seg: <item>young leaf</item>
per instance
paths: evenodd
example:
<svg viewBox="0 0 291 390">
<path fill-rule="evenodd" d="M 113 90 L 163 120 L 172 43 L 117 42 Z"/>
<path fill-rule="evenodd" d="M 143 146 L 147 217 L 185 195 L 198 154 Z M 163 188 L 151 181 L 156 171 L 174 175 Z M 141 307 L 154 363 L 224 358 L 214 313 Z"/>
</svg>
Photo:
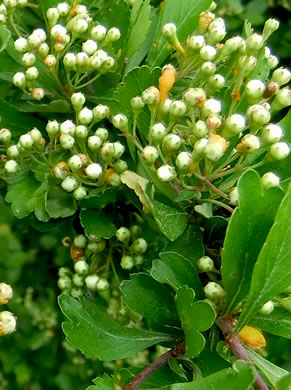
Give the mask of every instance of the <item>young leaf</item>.
<svg viewBox="0 0 291 390">
<path fill-rule="evenodd" d="M 103 210 L 97 210 L 87 209 L 81 211 L 80 215 L 80 219 L 81 223 L 85 230 L 86 235 L 91 239 L 98 240 L 102 238 L 110 239 L 116 232 L 116 228 L 111 219 Z"/>
<path fill-rule="evenodd" d="M 8 43 L 11 36 L 11 34 L 9 30 L 8 30 L 6 26 L 2 25 L 0 27 L 0 53 L 4 50 L 6 49 Z"/>
<path fill-rule="evenodd" d="M 262 314 L 258 314 L 249 320 L 249 324 L 252 325 L 272 334 L 291 339 L 291 313 L 283 308 L 276 308 L 273 312 L 267 315 Z"/>
<path fill-rule="evenodd" d="M 277 212 L 275 220 L 257 260 L 252 277 L 251 285 L 243 311 L 241 314 L 236 327 L 237 332 L 255 315 L 265 302 L 282 291 L 286 287 L 291 284 L 291 270 L 290 266 L 291 246 L 290 236 L 291 232 L 290 218 L 291 208 L 291 184 Z"/>
<path fill-rule="evenodd" d="M 291 373 L 290 373 L 281 379 L 279 381 L 276 386 L 275 390 L 290 390 L 291 386 Z"/>
<path fill-rule="evenodd" d="M 46 210 L 51 218 L 65 218 L 74 215 L 77 209 L 77 205 L 72 195 L 68 193 L 59 187 L 54 187 L 48 191 L 46 202 Z"/>
<path fill-rule="evenodd" d="M 182 234 L 186 227 L 189 218 L 188 214 L 180 210 L 167 205 L 152 199 L 151 211 L 158 226 L 160 230 L 169 240 L 173 241 L 177 239 Z"/>
<path fill-rule="evenodd" d="M 185 285 L 191 288 L 195 291 L 196 296 L 199 298 L 202 296 L 202 288 L 200 280 L 195 266 L 186 258 L 179 253 L 171 252 L 164 252 L 160 254 L 161 260 L 154 260 L 152 265 L 151 274 L 158 282 L 162 283 L 166 283 L 172 287 L 176 292 L 181 286 Z"/>
<path fill-rule="evenodd" d="M 283 196 L 283 192 L 277 188 L 272 188 L 266 191 L 263 191 L 259 175 L 254 170 L 249 170 L 243 174 L 238 183 L 239 197 L 240 201 L 231 218 L 227 230 L 222 255 L 222 265 L 221 269 L 222 277 L 226 292 L 225 312 L 230 313 L 243 298 L 248 294 L 251 280 L 252 271 L 256 261 L 257 257 L 271 227 L 278 207 Z"/>
<path fill-rule="evenodd" d="M 168 335 L 131 328 L 127 328 L 122 326 L 90 300 L 86 298 L 82 298 L 78 301 L 70 296 L 64 295 L 59 296 L 59 304 L 62 311 L 68 320 L 63 323 L 63 329 L 69 342 L 76 348 L 89 357 L 107 361 L 126 358 L 144 349 L 161 342 L 169 339 Z"/>
<path fill-rule="evenodd" d="M 177 30 L 177 35 L 180 41 L 184 41 L 189 34 L 194 31 L 198 23 L 200 12 L 207 10 L 211 3 L 211 0 L 196 0 L 195 2 L 187 0 L 179 0 L 179 3 L 175 0 L 167 0 L 162 8 L 156 34 L 154 39 L 154 43 L 148 57 L 147 61 L 150 66 L 160 66 L 167 57 L 172 51 L 169 47 L 168 41 L 160 34 L 163 26 L 168 23 L 175 23 Z"/>
<path fill-rule="evenodd" d="M 99 377 L 96 378 L 92 381 L 96 384 L 94 385 L 90 386 L 85 390 L 112 390 L 114 389 L 114 385 L 112 380 L 106 373 L 103 378 Z"/>
<path fill-rule="evenodd" d="M 199 332 L 205 331 L 211 327 L 215 320 L 216 316 L 215 312 L 212 306 L 203 301 L 192 302 L 196 293 L 189 287 L 184 286 L 178 289 L 176 299 L 176 306 L 181 321 L 185 336 L 186 346 L 186 353 L 188 357 L 193 358 L 198 356 L 205 346 L 205 337 Z"/>
<path fill-rule="evenodd" d="M 100 209 L 98 208 L 103 208 L 109 204 L 113 203 L 117 200 L 118 192 L 115 188 L 109 188 L 100 193 L 95 193 L 95 190 L 91 191 L 90 192 L 88 196 L 80 201 L 79 205 L 81 209 L 93 208 Z"/>
<path fill-rule="evenodd" d="M 123 295 L 123 300 L 130 308 L 155 324 L 167 325 L 176 323 L 177 319 L 177 313 L 173 310 L 174 302 L 173 298 L 171 295 L 171 290 L 167 287 L 160 284 L 149 275 L 144 273 L 137 274 L 132 274 L 130 277 L 131 280 L 126 280 L 122 282 L 120 289 Z"/>
</svg>

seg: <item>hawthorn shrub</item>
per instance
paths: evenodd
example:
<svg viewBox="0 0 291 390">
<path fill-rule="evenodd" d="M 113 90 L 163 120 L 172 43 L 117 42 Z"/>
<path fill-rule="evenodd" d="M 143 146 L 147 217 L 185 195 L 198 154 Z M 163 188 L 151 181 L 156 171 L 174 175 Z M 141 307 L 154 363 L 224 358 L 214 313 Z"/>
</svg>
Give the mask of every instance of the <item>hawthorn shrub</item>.
<svg viewBox="0 0 291 390">
<path fill-rule="evenodd" d="M 98 375 L 88 390 L 181 389 L 267 389 L 284 390 L 290 388 L 291 376 L 287 370 L 272 363 L 267 344 L 291 338 L 291 314 L 290 219 L 291 203 L 289 157 L 291 95 L 287 85 L 291 76 L 266 45 L 268 39 L 280 26 L 276 19 L 267 19 L 262 31 L 255 31 L 247 20 L 240 35 L 228 37 L 224 20 L 215 14 L 216 4 L 208 0 L 169 0 L 153 5 L 147 0 L 124 1 L 60 2 L 49 0 L 30 3 L 25 0 L 5 0 L 0 4 L 1 117 L 0 176 L 3 182 L 1 204 L 0 242 L 4 249 L 1 259 L 0 303 L 4 308 L 0 313 L 0 329 L 4 374 L 1 386 L 32 389 L 51 388 L 69 389 L 84 388 L 91 378 Z M 54 303 L 58 288 L 60 293 L 58 302 L 64 317 L 62 327 L 67 341 L 61 342 L 59 324 L 63 318 Z M 31 367 L 39 367 L 41 372 L 33 377 Z M 15 355 L 17 341 L 20 345 L 20 357 Z"/>
</svg>

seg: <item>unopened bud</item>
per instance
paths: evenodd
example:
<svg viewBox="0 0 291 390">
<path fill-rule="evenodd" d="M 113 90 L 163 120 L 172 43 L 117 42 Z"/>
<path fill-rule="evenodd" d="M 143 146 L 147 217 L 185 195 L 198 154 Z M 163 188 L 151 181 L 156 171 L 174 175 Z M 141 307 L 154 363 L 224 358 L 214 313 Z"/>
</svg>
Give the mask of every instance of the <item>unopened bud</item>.
<svg viewBox="0 0 291 390">
<path fill-rule="evenodd" d="M 16 319 L 12 313 L 8 311 L 3 311 L 1 312 L 0 313 L 0 336 L 13 333 L 15 331 L 16 327 Z"/>
<path fill-rule="evenodd" d="M 260 148 L 260 138 L 252 134 L 247 134 L 242 138 L 240 143 L 237 146 L 237 152 L 243 155 L 254 152 Z"/>
<path fill-rule="evenodd" d="M 262 36 L 256 33 L 252 33 L 246 40 L 246 48 L 247 52 L 252 53 L 256 52 L 262 48 L 264 43 L 264 41 Z"/>
<path fill-rule="evenodd" d="M 10 299 L 11 299 L 13 295 L 13 291 L 11 286 L 3 282 L 1 283 L 0 284 L 0 305 L 3 304 L 7 304 Z"/>
<path fill-rule="evenodd" d="M 225 293 L 224 289 L 217 283 L 213 282 L 209 282 L 204 288 L 205 295 L 210 299 L 214 300 L 215 301 L 220 299 L 224 297 Z"/>
<path fill-rule="evenodd" d="M 239 201 L 239 195 L 237 187 L 235 187 L 230 191 L 229 195 L 230 203 L 231 204 L 235 206 L 237 206 Z"/>
<path fill-rule="evenodd" d="M 72 136 L 68 135 L 63 135 L 63 133 L 60 137 L 60 143 L 63 149 L 72 149 L 75 143 L 75 139 Z"/>
<path fill-rule="evenodd" d="M 113 125 L 120 130 L 126 132 L 128 131 L 128 118 L 123 114 L 118 114 L 114 116 L 112 120 Z"/>
<path fill-rule="evenodd" d="M 261 136 L 263 143 L 267 144 L 271 144 L 277 142 L 282 138 L 283 134 L 281 127 L 277 125 L 273 124 L 268 124 L 267 126 L 262 129 Z"/>
<path fill-rule="evenodd" d="M 72 176 L 68 176 L 62 181 L 61 186 L 66 192 L 71 192 L 75 190 L 78 186 L 78 183 L 76 179 Z"/>
<path fill-rule="evenodd" d="M 158 89 L 156 87 L 152 86 L 143 91 L 142 96 L 143 102 L 148 105 L 153 106 L 151 105 L 156 105 L 159 103 L 160 99 L 160 93 Z"/>
<path fill-rule="evenodd" d="M 227 148 L 227 143 L 225 139 L 225 138 L 215 134 L 211 134 L 210 138 L 209 136 L 208 142 L 204 150 L 205 156 L 210 160 L 214 162 L 218 161 L 223 155 L 225 151 Z"/>
<path fill-rule="evenodd" d="M 183 98 L 188 106 L 193 107 L 196 105 L 198 106 L 202 106 L 205 103 L 206 99 L 206 95 L 205 91 L 201 88 L 191 88 L 187 90 L 186 90 L 183 95 Z"/>
<path fill-rule="evenodd" d="M 287 143 L 283 142 L 279 142 L 272 144 L 270 148 L 269 153 L 272 159 L 277 160 L 282 160 L 286 158 L 289 154 L 290 149 Z"/>
<path fill-rule="evenodd" d="M 87 176 L 92 179 L 98 179 L 101 175 L 103 170 L 101 165 L 97 163 L 93 163 L 88 165 L 85 171 Z"/>
<path fill-rule="evenodd" d="M 158 178 L 162 181 L 165 182 L 173 180 L 176 176 L 175 168 L 167 164 L 165 164 L 158 168 L 157 173 Z"/>
<path fill-rule="evenodd" d="M 175 162 L 177 166 L 182 173 L 186 173 L 189 169 L 190 166 L 192 162 L 192 158 L 191 153 L 187 152 L 180 152 L 177 157 Z"/>
<path fill-rule="evenodd" d="M 278 29 L 280 24 L 276 19 L 272 19 L 270 18 L 265 22 L 263 32 L 263 39 L 266 40 L 268 39 L 270 35 Z"/>
<path fill-rule="evenodd" d="M 271 172 L 267 172 L 262 176 L 261 181 L 264 188 L 267 189 L 272 187 L 276 187 L 280 185 L 280 179 L 278 176 Z"/>
<path fill-rule="evenodd" d="M 200 271 L 205 272 L 212 272 L 210 271 L 214 270 L 214 264 L 213 260 L 210 257 L 206 256 L 202 256 L 197 262 L 197 266 Z"/>
</svg>

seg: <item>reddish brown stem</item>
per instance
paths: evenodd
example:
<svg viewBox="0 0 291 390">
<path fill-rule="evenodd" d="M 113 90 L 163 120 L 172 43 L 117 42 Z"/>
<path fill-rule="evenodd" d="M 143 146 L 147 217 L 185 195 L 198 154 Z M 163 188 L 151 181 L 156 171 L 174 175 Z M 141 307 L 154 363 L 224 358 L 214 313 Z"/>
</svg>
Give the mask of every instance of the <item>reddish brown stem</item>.
<svg viewBox="0 0 291 390">
<path fill-rule="evenodd" d="M 234 355 L 240 359 L 250 362 L 247 351 L 241 343 L 239 337 L 233 334 L 233 327 L 231 321 L 228 319 L 218 318 L 217 324 L 224 334 L 227 343 Z M 259 374 L 254 366 L 252 366 L 255 374 L 255 379 L 254 388 L 257 390 L 269 390 L 269 388 Z"/>
<path fill-rule="evenodd" d="M 185 343 L 183 340 L 178 346 L 162 355 L 150 365 L 140 372 L 140 374 L 135 377 L 130 383 L 123 388 L 123 390 L 134 390 L 138 388 L 142 382 L 156 370 L 162 366 L 167 362 L 169 358 L 176 358 L 180 355 L 184 353 L 185 349 Z"/>
</svg>

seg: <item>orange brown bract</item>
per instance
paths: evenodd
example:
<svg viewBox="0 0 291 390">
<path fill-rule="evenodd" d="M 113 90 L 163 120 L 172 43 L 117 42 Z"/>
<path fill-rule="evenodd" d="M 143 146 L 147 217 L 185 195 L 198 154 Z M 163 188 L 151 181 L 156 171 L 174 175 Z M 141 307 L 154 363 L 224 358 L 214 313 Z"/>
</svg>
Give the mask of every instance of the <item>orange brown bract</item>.
<svg viewBox="0 0 291 390">
<path fill-rule="evenodd" d="M 113 174 L 115 174 L 115 173 L 114 169 L 110 168 L 109 169 L 108 168 L 104 174 L 104 180 L 105 182 L 108 181 L 109 177 Z"/>
<path fill-rule="evenodd" d="M 203 29 L 207 29 L 210 24 L 214 19 L 214 15 L 210 12 L 208 12 L 206 11 L 201 14 L 199 18 L 199 26 L 203 28 Z"/>
<path fill-rule="evenodd" d="M 238 334 L 239 339 L 250 348 L 256 350 L 254 349 L 259 349 L 266 346 L 266 341 L 262 333 L 257 329 L 253 327 L 249 326 L 245 326 Z"/>
<path fill-rule="evenodd" d="M 77 260 L 81 258 L 84 254 L 84 250 L 81 248 L 76 247 L 75 245 L 71 245 L 70 250 L 70 252 L 72 260 L 76 261 Z"/>
<path fill-rule="evenodd" d="M 170 64 L 163 66 L 161 78 L 160 76 L 159 81 L 160 101 L 161 102 L 162 102 L 168 97 L 168 93 L 169 91 L 173 86 L 175 82 L 176 78 L 176 71 L 174 67 Z"/>
<path fill-rule="evenodd" d="M 63 172 L 67 172 L 69 171 L 69 167 L 67 163 L 65 162 L 61 162 L 57 163 L 52 169 L 51 172 L 52 176 L 55 176 L 55 169 L 58 168 L 62 170 Z"/>
<path fill-rule="evenodd" d="M 241 98 L 241 96 L 238 90 L 236 89 L 235 88 L 231 94 L 232 100 L 235 101 L 239 101 Z"/>
</svg>

